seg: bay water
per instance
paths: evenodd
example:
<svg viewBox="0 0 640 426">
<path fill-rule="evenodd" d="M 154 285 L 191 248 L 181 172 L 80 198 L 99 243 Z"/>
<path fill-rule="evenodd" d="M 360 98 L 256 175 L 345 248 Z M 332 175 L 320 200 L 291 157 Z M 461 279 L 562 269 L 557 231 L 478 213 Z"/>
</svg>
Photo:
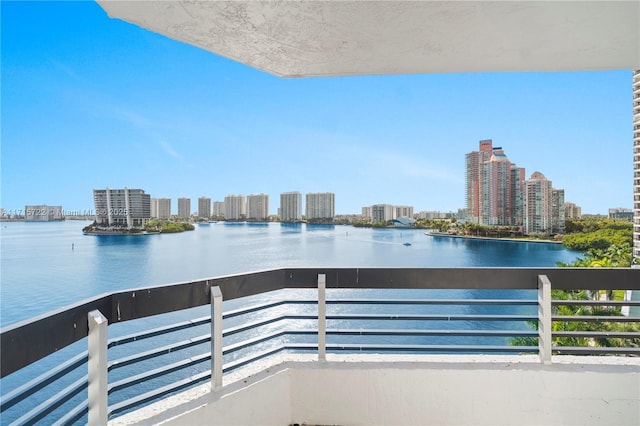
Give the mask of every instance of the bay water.
<svg viewBox="0 0 640 426">
<path fill-rule="evenodd" d="M 228 223 L 220 222 L 196 226 L 196 230 L 182 233 L 139 236 L 99 236 L 83 235 L 81 229 L 90 222 L 67 221 L 43 223 L 3 222 L 0 237 L 0 323 L 2 327 L 107 292 L 283 267 L 554 267 L 558 261 L 571 262 L 579 255 L 558 244 L 478 240 L 426 236 L 424 230 L 406 229 L 375 229 L 346 226 L 264 223 Z"/>
<path fill-rule="evenodd" d="M 139 236 L 84 236 L 81 231 L 89 222 L 71 221 L 43 223 L 8 222 L 0 224 L 0 325 L 4 327 L 109 292 L 284 267 L 553 267 L 558 262 L 571 262 L 579 255 L 558 244 L 465 239 L 427 236 L 424 230 L 355 228 L 351 226 L 266 223 L 230 223 L 220 222 L 196 226 L 196 230 L 183 233 Z M 0 381 L 2 394 L 86 349 L 86 342 L 81 341 Z M 109 326 L 109 338 L 208 314 L 208 309 L 203 307 L 170 315 L 167 319 L 147 319 L 138 325 L 136 321 Z M 472 311 L 452 312 L 471 308 L 446 306 L 447 313 L 506 314 L 525 313 L 530 307 L 513 308 L 509 311 L 495 311 L 501 307 L 475 306 Z M 23 407 L 2 414 L 0 424 L 15 421 L 21 413 L 36 406 L 37 400 L 23 402 Z M 442 298 L 502 297 L 498 289 L 489 296 L 478 296 L 478 290 L 459 290 Z M 376 291 L 335 290 L 334 297 L 375 297 Z M 147 390 L 144 384 L 117 397 L 110 397 L 110 404 Z M 109 382 L 137 372 L 110 372 Z M 515 298 L 535 298 L 535 292 L 522 290 Z M 300 290 L 293 297 L 313 297 L 312 291 Z M 248 302 L 241 299 L 228 302 L 225 309 Z M 447 344 L 441 337 L 418 343 Z M 134 350 L 141 351 L 162 343 L 149 343 Z M 277 294 L 262 297 L 271 300 L 282 296 Z M 367 312 L 386 309 L 367 306 Z M 195 329 L 190 337 L 208 331 Z M 195 374 L 207 368 L 203 365 L 189 374 Z M 128 355 L 115 349 L 114 357 Z M 436 324 L 432 327 L 446 328 L 451 324 Z M 71 380 L 87 373 L 79 371 Z M 504 337 L 500 340 L 493 344 L 505 344 Z M 397 323 L 396 327 L 415 327 Z M 527 326 L 514 323 L 515 328 Z"/>
</svg>

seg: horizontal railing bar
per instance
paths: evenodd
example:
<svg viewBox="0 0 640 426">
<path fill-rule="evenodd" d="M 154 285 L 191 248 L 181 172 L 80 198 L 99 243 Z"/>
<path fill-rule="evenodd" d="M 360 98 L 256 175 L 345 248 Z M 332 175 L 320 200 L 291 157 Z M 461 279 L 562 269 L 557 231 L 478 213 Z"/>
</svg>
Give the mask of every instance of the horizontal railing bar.
<svg viewBox="0 0 640 426">
<path fill-rule="evenodd" d="M 352 298 L 348 299 L 330 299 L 326 300 L 326 304 L 342 305 L 362 304 L 385 305 L 487 305 L 537 305 L 537 300 L 529 299 L 436 299 L 399 299 L 377 298 Z M 288 299 L 280 301 L 262 304 L 245 308 L 239 308 L 230 312 L 231 316 L 235 316 L 250 312 L 254 312 L 282 305 L 294 304 L 299 305 L 304 304 L 313 305 L 317 304 L 317 299 Z M 223 318 L 227 318 L 227 314 L 223 314 Z"/>
<path fill-rule="evenodd" d="M 353 304 L 390 305 L 512 305 L 516 306 L 527 305 L 537 305 L 537 300 L 519 299 L 338 299 L 326 300 L 326 304 L 352 305 Z"/>
<path fill-rule="evenodd" d="M 245 324 L 246 325 L 240 325 L 235 327 L 231 327 L 223 331 L 223 337 L 234 335 L 240 333 L 259 327 L 277 322 L 284 320 L 287 316 L 279 316 L 277 317 L 273 317 Z"/>
<path fill-rule="evenodd" d="M 376 330 L 346 329 L 328 329 L 325 334 L 332 335 L 351 335 L 374 336 L 467 336 L 490 337 L 537 337 L 537 331 L 517 330 L 416 330 L 380 329 Z M 263 342 L 288 335 L 317 335 L 317 329 L 302 330 L 298 329 L 283 329 L 230 345 L 223 348 L 223 355 L 227 355 Z"/>
<path fill-rule="evenodd" d="M 88 399 L 85 400 L 72 409 L 70 410 L 52 424 L 52 426 L 63 426 L 72 425 L 78 422 L 83 416 L 88 414 Z"/>
<path fill-rule="evenodd" d="M 327 344 L 327 350 L 336 352 L 339 351 L 369 351 L 382 350 L 386 352 L 392 351 L 435 352 L 433 351 L 450 352 L 494 352 L 527 353 L 537 353 L 538 349 L 536 346 L 506 346 L 484 345 L 375 345 L 351 345 Z M 277 353 L 286 350 L 292 350 L 317 351 L 317 344 L 309 343 L 287 343 L 235 361 L 230 363 L 226 364 L 223 370 L 226 373 Z"/>
<path fill-rule="evenodd" d="M 285 349 L 285 345 L 280 345 L 273 348 L 256 353 L 244 358 L 239 359 L 228 363 L 224 365 L 223 370 L 224 374 L 230 372 L 236 369 L 272 355 L 280 352 Z"/>
<path fill-rule="evenodd" d="M 85 376 L 77 380 L 46 400 L 41 403 L 23 415 L 12 423 L 16 425 L 34 424 L 49 414 L 83 390 L 87 388 L 88 384 L 88 376 Z"/>
<path fill-rule="evenodd" d="M 557 306 L 569 306 L 573 305 L 578 306 L 584 305 L 589 306 L 640 306 L 640 301 L 620 301 L 588 300 L 569 300 L 562 299 L 558 300 L 552 300 L 552 305 Z"/>
<path fill-rule="evenodd" d="M 326 320 L 405 320 L 412 321 L 416 320 L 435 321 L 537 321 L 537 316 L 531 315 L 480 315 L 462 314 L 458 315 L 436 314 L 429 315 L 419 314 L 371 314 L 367 315 L 355 314 L 341 314 L 337 315 L 327 315 Z"/>
<path fill-rule="evenodd" d="M 440 329 L 377 329 L 326 329 L 326 335 L 377 336 L 467 336 L 490 337 L 507 337 L 511 336 L 526 337 L 538 337 L 538 332 L 534 330 L 465 330 L 456 329 L 454 330 Z M 237 350 L 236 346 L 240 346 L 244 348 L 267 340 L 285 335 L 317 335 L 317 329 L 283 329 L 283 330 L 275 332 L 226 347 L 230 352 Z"/>
<path fill-rule="evenodd" d="M 624 347 L 575 347 L 553 346 L 552 351 L 557 354 L 574 355 L 604 355 L 608 354 L 625 355 L 640 355 L 640 348 Z"/>
<path fill-rule="evenodd" d="M 332 299 L 325 302 L 329 305 L 357 305 L 361 304 L 368 305 L 494 305 L 533 306 L 537 305 L 537 300 L 523 299 Z M 317 305 L 317 299 L 288 299 L 283 301 L 272 302 L 256 305 L 245 308 L 239 308 L 223 314 L 223 319 L 225 319 L 272 308 L 285 305 Z"/>
<path fill-rule="evenodd" d="M 327 351 L 381 351 L 388 352 L 392 351 L 403 352 L 432 352 L 436 351 L 443 352 L 488 352 L 535 353 L 539 352 L 537 346 L 507 346 L 485 345 L 395 345 L 373 344 L 327 344 Z M 283 349 L 292 350 L 317 350 L 317 345 L 309 344 L 287 343 Z"/>
<path fill-rule="evenodd" d="M 149 371 L 111 383 L 108 388 L 108 395 L 126 388 L 143 382 L 152 379 L 204 362 L 211 359 L 211 355 L 209 351 L 208 353 L 202 354 L 184 359 L 180 361 Z"/>
<path fill-rule="evenodd" d="M 355 336 L 359 335 L 366 336 L 467 336 L 490 337 L 538 337 L 538 331 L 514 330 L 412 330 L 398 329 L 390 330 L 382 329 L 368 330 L 346 329 L 327 329 L 326 335 L 348 335 Z"/>
<path fill-rule="evenodd" d="M 254 305 L 247 307 L 240 308 L 223 313 L 223 319 L 233 318 L 239 316 L 246 314 L 268 309 L 286 304 L 289 301 L 280 300 L 282 301 L 278 301 L 265 303 Z"/>
<path fill-rule="evenodd" d="M 333 344 L 327 346 L 327 351 L 393 351 L 404 352 L 408 351 L 415 352 L 432 352 L 436 351 L 449 352 L 485 352 L 536 353 L 538 352 L 538 348 L 534 346 L 507 346 L 485 345 L 381 345 L 373 344 L 369 345 L 347 344 L 339 345 Z"/>
<path fill-rule="evenodd" d="M 629 317 L 616 315 L 608 316 L 586 316 L 588 315 L 580 316 L 552 316 L 552 321 L 565 322 L 612 322 L 625 323 L 640 322 L 640 317 Z"/>
<path fill-rule="evenodd" d="M 88 326 L 86 319 L 87 313 L 93 310 L 99 310 L 111 324 L 210 304 L 210 290 L 212 286 L 219 286 L 225 301 L 277 290 L 299 288 L 317 288 L 317 274 L 326 274 L 326 289 L 340 288 L 401 289 L 537 289 L 537 275 L 546 275 L 553 284 L 553 289 L 570 290 L 604 290 L 608 289 L 625 290 L 640 290 L 640 269 L 636 268 L 286 268 L 220 277 L 203 280 L 114 292 L 95 297 L 41 316 L 4 327 L 0 332 L 0 378 L 7 375 L 87 336 Z"/>
<path fill-rule="evenodd" d="M 626 339 L 635 338 L 640 339 L 640 332 L 620 332 L 598 331 L 558 331 L 552 333 L 552 337 L 575 337 L 598 338 L 619 338 Z"/>
<path fill-rule="evenodd" d="M 108 371 L 112 371 L 112 370 L 164 355 L 180 350 L 195 346 L 210 341 L 211 339 L 210 335 L 204 335 L 198 337 L 185 340 L 172 344 L 138 354 L 122 358 L 109 362 Z"/>
<path fill-rule="evenodd" d="M 2 396 L 0 404 L 0 413 L 16 404 L 77 368 L 88 361 L 88 352 L 84 351 L 58 366 L 35 378 L 13 390 Z"/>
<path fill-rule="evenodd" d="M 210 317 L 203 317 L 197 319 L 184 321 L 182 322 L 145 331 L 116 338 L 110 339 L 108 343 L 108 348 L 130 343 L 178 331 L 206 324 L 211 322 Z"/>
<path fill-rule="evenodd" d="M 537 300 L 521 299 L 334 299 L 332 300 L 327 300 L 326 304 L 342 305 L 353 304 L 395 305 L 537 305 Z M 289 299 L 280 301 L 261 304 L 245 308 L 239 308 L 223 314 L 223 319 L 225 319 L 272 308 L 284 305 L 313 305 L 317 304 L 317 299 Z"/>
<path fill-rule="evenodd" d="M 196 384 L 210 379 L 211 375 L 211 371 L 209 370 L 173 383 L 121 402 L 113 405 L 109 407 L 109 417 L 132 408 L 154 400 L 169 394 L 192 386 Z"/>
<path fill-rule="evenodd" d="M 274 332 L 247 340 L 230 345 L 223 348 L 223 355 L 227 355 L 242 349 L 273 339 L 284 336 L 286 334 L 284 330 Z"/>
</svg>

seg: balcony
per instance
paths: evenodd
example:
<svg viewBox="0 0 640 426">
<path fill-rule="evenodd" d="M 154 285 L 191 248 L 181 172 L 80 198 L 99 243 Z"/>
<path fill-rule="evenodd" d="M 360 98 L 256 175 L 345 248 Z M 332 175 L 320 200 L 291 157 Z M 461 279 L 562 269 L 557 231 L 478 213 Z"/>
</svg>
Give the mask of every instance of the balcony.
<svg viewBox="0 0 640 426">
<path fill-rule="evenodd" d="M 1 330 L 3 393 L 0 403 L 3 423 L 102 423 L 159 422 L 172 418 L 175 424 L 219 423 L 262 424 L 312 423 L 445 424 L 449 423 L 640 424 L 638 348 L 629 344 L 607 349 L 589 344 L 603 336 L 601 331 L 558 332 L 551 325 L 575 320 L 553 315 L 552 308 L 567 302 L 550 300 L 550 289 L 640 290 L 640 270 L 518 269 L 281 269 L 107 294 Z M 264 3 L 252 2 L 236 6 L 237 16 L 217 9 L 229 8 L 228 2 L 102 2 L 108 13 L 184 41 L 217 39 L 232 49 L 215 51 L 244 61 L 283 75 L 324 75 L 531 70 L 638 68 L 638 5 L 634 2 L 487 2 L 483 3 L 417 2 L 367 4 L 355 2 L 289 2 L 290 12 L 281 4 L 277 25 L 262 27 Z M 140 321 L 152 328 L 107 339 L 107 331 Z M 640 302 L 591 300 L 591 304 L 637 308 Z M 157 327 L 156 316 L 185 314 L 179 320 Z M 561 338 L 585 339 L 585 346 L 553 345 Z M 28 378 L 29 369 L 51 358 L 50 368 Z M 461 299 L 454 293 L 461 288 L 475 290 L 478 297 Z M 538 346 L 512 346 L 516 338 L 537 339 Z M 145 367 L 143 361 L 171 357 L 164 366 Z M 496 298 L 495 290 L 517 292 L 511 299 Z M 593 323 L 612 321 L 612 317 L 576 318 Z M 228 23 L 212 24 L 200 17 L 229 18 Z M 306 290 L 317 295 L 303 300 L 294 292 Z M 325 304 L 320 276 L 324 275 L 329 299 Z M 366 312 L 378 306 L 391 307 L 390 313 Z M 628 343 L 638 333 L 613 335 Z M 372 300 L 370 289 L 391 292 Z M 399 14 L 398 25 L 379 25 Z M 638 314 L 615 319 L 638 323 Z M 403 313 L 405 307 L 420 307 L 422 312 Z M 202 307 L 212 306 L 212 314 L 203 317 Z M 168 379 L 155 387 L 153 381 L 164 377 Z M 249 32 L 264 30 L 257 39 Z M 334 38 L 317 43 L 320 36 Z M 169 334 L 179 334 L 170 344 Z M 476 313 L 478 306 L 490 313 Z"/>
<path fill-rule="evenodd" d="M 585 424 L 637 424 L 640 420 L 640 351 L 637 331 L 572 330 L 559 325 L 577 322 L 599 324 L 640 322 L 640 301 L 594 298 L 587 300 L 551 300 L 551 289 L 600 291 L 640 290 L 640 269 L 517 268 L 349 269 L 297 269 L 272 270 L 107 294 L 1 330 L 2 419 L 8 423 L 104 424 L 109 417 L 112 424 L 291 424 L 484 424 L 488 423 Z M 621 307 L 627 316 L 562 316 L 557 309 L 566 306 Z M 49 359 L 49 367 L 29 378 L 28 371 Z M 616 343 L 609 347 L 594 345 L 602 338 Z M 112 328 L 117 336 L 106 339 Z"/>
</svg>

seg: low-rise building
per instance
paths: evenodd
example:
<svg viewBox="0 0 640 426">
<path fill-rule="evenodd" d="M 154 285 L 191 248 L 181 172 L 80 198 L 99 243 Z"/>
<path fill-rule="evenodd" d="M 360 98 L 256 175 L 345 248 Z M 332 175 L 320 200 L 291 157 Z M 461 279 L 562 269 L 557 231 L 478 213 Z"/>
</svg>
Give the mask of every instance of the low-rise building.
<svg viewBox="0 0 640 426">
<path fill-rule="evenodd" d="M 634 217 L 634 213 L 632 209 L 618 207 L 620 208 L 612 208 L 608 209 L 608 217 L 611 219 L 616 219 L 627 220 L 632 222 Z"/>
</svg>

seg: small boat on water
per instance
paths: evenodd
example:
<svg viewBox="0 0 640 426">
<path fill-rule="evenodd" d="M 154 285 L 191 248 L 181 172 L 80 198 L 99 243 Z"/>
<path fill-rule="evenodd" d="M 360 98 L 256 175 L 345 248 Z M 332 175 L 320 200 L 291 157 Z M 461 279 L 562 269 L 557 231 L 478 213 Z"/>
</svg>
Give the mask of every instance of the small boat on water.
<svg viewBox="0 0 640 426">
<path fill-rule="evenodd" d="M 407 242 L 403 243 L 404 246 L 411 246 L 411 243 Z"/>
</svg>

